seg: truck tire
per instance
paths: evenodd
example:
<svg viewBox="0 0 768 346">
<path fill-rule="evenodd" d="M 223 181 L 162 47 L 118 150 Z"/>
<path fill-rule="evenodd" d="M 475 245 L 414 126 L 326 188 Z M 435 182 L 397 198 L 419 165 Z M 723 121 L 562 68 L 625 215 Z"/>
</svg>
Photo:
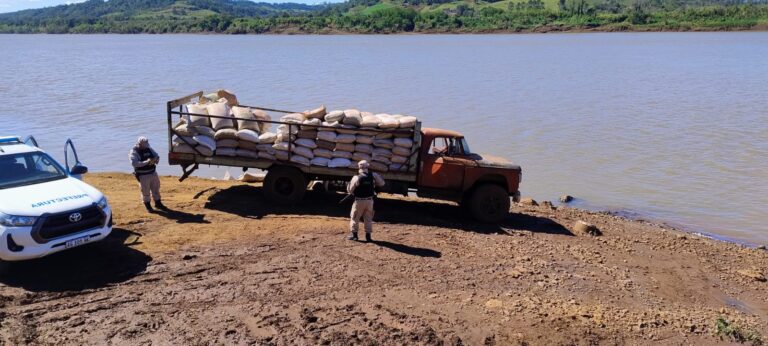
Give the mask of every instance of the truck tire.
<svg viewBox="0 0 768 346">
<path fill-rule="evenodd" d="M 505 189 L 497 185 L 491 184 L 483 184 L 474 189 L 468 200 L 468 207 L 473 217 L 479 221 L 487 223 L 497 223 L 504 219 L 509 214 L 510 202 L 509 195 Z"/>
<path fill-rule="evenodd" d="M 264 190 L 264 194 L 266 198 L 278 204 L 287 205 L 295 204 L 302 200 L 306 192 L 308 183 L 306 178 L 302 172 L 296 168 L 283 166 L 278 166 L 269 169 L 264 180 L 263 186 Z"/>
</svg>

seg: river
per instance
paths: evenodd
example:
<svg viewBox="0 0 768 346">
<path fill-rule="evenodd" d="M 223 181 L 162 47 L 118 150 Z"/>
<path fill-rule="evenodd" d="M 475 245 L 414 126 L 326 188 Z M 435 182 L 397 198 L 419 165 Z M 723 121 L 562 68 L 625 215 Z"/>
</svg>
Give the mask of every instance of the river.
<svg viewBox="0 0 768 346">
<path fill-rule="evenodd" d="M 0 93 L 5 103 L 0 109 L 0 134 L 35 135 L 44 147 L 60 159 L 65 139 L 73 138 L 82 160 L 93 171 L 129 171 L 128 152 L 138 135 L 148 136 L 158 152 L 166 152 L 165 101 L 198 91 L 228 88 L 244 103 L 293 110 L 306 110 L 325 103 L 330 109 L 356 108 L 369 111 L 417 115 L 426 126 L 453 129 L 466 134 L 472 150 L 506 157 L 523 166 L 522 194 L 541 200 L 556 200 L 560 194 L 577 196 L 577 206 L 620 211 L 639 217 L 659 220 L 726 239 L 751 243 L 768 244 L 768 32 L 736 33 L 621 33 L 478 35 L 303 36 L 136 35 L 0 35 Z M 204 169 L 197 175 L 222 177 L 224 169 Z M 179 174 L 179 168 L 161 165 L 161 174 Z"/>
</svg>

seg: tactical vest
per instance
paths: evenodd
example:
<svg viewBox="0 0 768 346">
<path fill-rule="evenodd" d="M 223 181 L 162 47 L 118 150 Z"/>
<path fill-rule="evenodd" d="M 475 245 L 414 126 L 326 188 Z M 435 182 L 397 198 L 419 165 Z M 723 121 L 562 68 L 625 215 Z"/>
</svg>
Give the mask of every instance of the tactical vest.
<svg viewBox="0 0 768 346">
<path fill-rule="evenodd" d="M 150 164 L 142 167 L 135 167 L 135 173 L 138 177 L 138 175 L 145 175 L 155 173 L 156 169 L 156 164 Z M 148 148 L 142 149 L 137 147 L 136 151 L 139 155 L 141 161 L 145 161 L 153 157 L 152 151 Z"/>
<path fill-rule="evenodd" d="M 373 197 L 375 193 L 374 188 L 374 178 L 371 172 L 368 174 L 362 174 L 358 175 L 358 185 L 353 193 L 356 198 L 368 198 Z"/>
</svg>

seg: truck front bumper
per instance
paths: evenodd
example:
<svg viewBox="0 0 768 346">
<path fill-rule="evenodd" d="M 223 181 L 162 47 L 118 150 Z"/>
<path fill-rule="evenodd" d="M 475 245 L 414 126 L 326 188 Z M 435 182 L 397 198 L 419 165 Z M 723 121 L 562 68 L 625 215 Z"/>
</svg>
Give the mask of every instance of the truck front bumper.
<svg viewBox="0 0 768 346">
<path fill-rule="evenodd" d="M 58 252 L 104 239 L 111 233 L 112 225 L 111 211 L 108 209 L 107 214 L 108 222 L 100 227 L 92 228 L 50 240 L 42 244 L 37 242 L 32 236 L 33 226 L 21 227 L 10 227 L 0 226 L 0 260 L 7 261 L 20 261 L 43 257 Z"/>
</svg>

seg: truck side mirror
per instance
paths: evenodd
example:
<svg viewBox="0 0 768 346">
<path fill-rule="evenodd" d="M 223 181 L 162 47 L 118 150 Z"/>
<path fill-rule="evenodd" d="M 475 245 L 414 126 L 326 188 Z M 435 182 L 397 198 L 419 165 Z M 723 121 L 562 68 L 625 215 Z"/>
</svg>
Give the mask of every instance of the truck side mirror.
<svg viewBox="0 0 768 346">
<path fill-rule="evenodd" d="M 72 168 L 70 172 L 71 175 L 80 175 L 84 174 L 88 172 L 88 168 L 87 167 L 83 165 L 78 163 L 73 167 Z"/>
</svg>

